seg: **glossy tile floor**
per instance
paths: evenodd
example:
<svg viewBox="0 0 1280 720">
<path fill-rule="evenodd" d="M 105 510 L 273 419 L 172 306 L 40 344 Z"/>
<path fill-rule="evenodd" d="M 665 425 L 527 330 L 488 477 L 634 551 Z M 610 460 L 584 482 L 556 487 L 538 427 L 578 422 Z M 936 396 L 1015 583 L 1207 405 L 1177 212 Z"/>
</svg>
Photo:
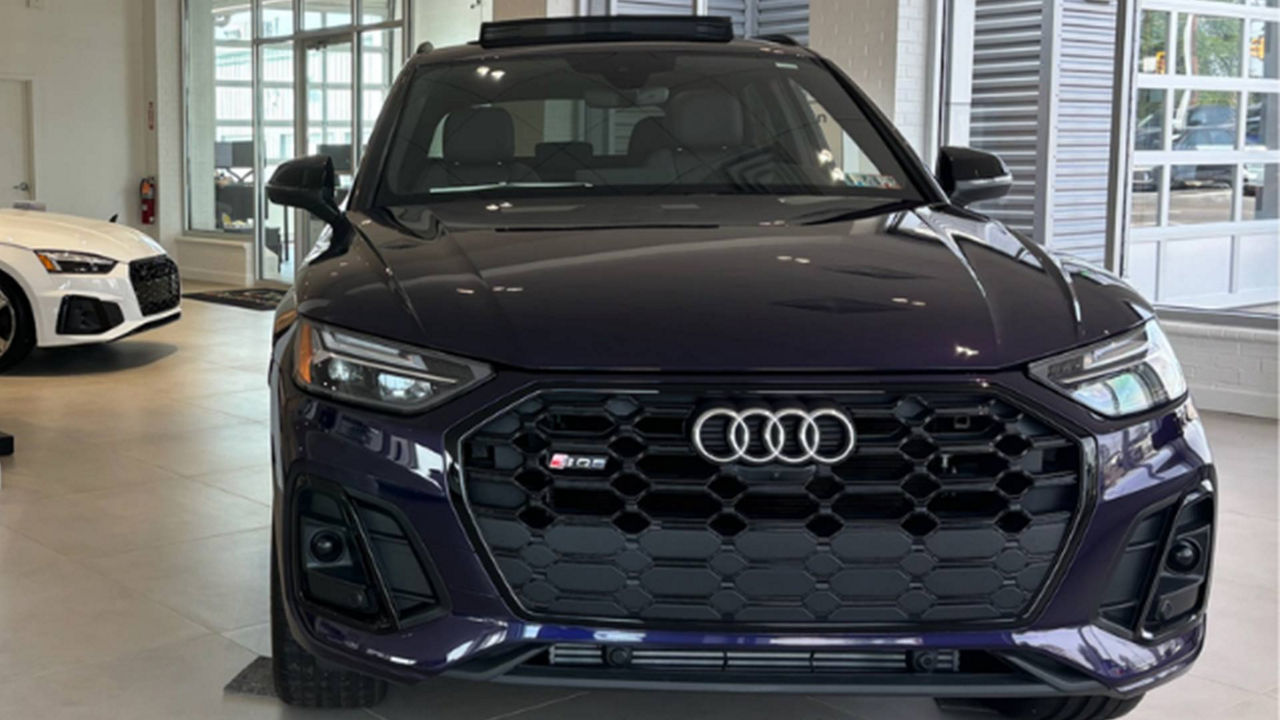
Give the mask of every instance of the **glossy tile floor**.
<svg viewBox="0 0 1280 720">
<path fill-rule="evenodd" d="M 259 653 L 267 654 L 269 474 L 266 356 L 271 314 L 188 300 L 182 322 L 113 346 L 38 354 L 11 374 L 0 376 L 0 428 L 18 436 L 18 455 L 4 460 L 0 501 L 0 718 L 216 718 L 319 717 L 537 720 L 551 718 L 909 719 L 943 717 L 929 701 L 830 697 L 736 696 L 563 691 L 438 681 L 411 689 L 397 689 L 375 713 L 292 712 L 270 699 L 225 695 L 222 687 Z M 1152 694 L 1133 718 L 1271 720 L 1277 717 L 1277 424 L 1222 414 L 1206 415 L 1221 468 L 1223 504 L 1209 648 L 1190 676 Z"/>
</svg>

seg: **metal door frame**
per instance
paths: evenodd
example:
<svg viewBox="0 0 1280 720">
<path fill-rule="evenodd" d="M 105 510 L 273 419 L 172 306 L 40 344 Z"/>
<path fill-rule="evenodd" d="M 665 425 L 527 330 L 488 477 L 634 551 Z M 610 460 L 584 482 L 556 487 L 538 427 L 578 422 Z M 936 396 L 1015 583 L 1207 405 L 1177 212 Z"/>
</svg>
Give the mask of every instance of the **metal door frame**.
<svg viewBox="0 0 1280 720">
<path fill-rule="evenodd" d="M 29 200 L 38 202 L 36 170 L 36 139 L 37 129 L 35 113 L 35 108 L 37 99 L 35 77 L 26 75 L 0 73 L 0 81 L 14 82 L 18 84 L 24 96 L 25 108 L 25 124 L 23 142 L 25 146 L 24 150 L 25 164 L 24 173 L 25 177 L 22 181 L 28 184 L 26 192 Z"/>
<path fill-rule="evenodd" d="M 363 33 L 400 29 L 402 33 L 402 61 L 407 59 L 412 37 L 414 0 L 400 0 L 401 17 L 377 23 L 361 24 L 364 0 L 350 0 L 352 11 L 352 23 L 342 26 L 312 30 L 301 30 L 305 0 L 292 0 L 294 32 L 288 35 L 261 37 L 262 9 L 260 0 L 253 0 L 252 7 L 253 36 L 251 65 L 253 96 L 253 134 L 256 183 L 252 256 L 254 284 L 290 288 L 293 279 L 281 280 L 265 278 L 263 270 L 263 234 L 265 215 L 265 177 L 260 177 L 266 166 L 263 144 L 262 83 L 261 51 L 264 46 L 291 44 L 294 55 L 294 115 L 295 157 L 307 149 L 306 53 L 308 49 L 334 42 L 350 42 L 352 49 L 352 169 L 358 168 L 362 149 L 359 132 L 363 109 L 363 96 L 361 89 L 363 52 L 360 44 Z M 294 273 L 310 249 L 302 231 L 308 221 L 306 212 L 294 210 Z"/>
</svg>

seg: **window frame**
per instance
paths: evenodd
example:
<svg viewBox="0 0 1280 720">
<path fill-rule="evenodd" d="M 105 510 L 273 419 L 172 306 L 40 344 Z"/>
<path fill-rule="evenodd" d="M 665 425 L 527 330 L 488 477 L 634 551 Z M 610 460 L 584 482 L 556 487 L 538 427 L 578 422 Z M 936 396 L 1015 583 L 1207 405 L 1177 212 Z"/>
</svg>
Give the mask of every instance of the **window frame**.
<svg viewBox="0 0 1280 720">
<path fill-rule="evenodd" d="M 261 215 L 262 184 L 257 182 L 256 172 L 264 164 L 263 125 L 295 127 L 297 112 L 291 121 L 267 121 L 263 118 L 260 100 L 263 89 L 274 85 L 262 76 L 261 50 L 268 45 L 289 46 L 295 54 L 299 46 L 309 40 L 345 34 L 351 37 L 354 57 L 353 80 L 355 87 L 352 112 L 354 137 L 359 137 L 362 131 L 363 106 L 362 41 L 366 34 L 386 30 L 401 30 L 402 36 L 403 62 L 413 55 L 414 0 L 397 0 L 398 17 L 373 23 L 363 23 L 365 3 L 377 3 L 381 0 L 349 0 L 352 22 L 345 25 L 304 30 L 302 26 L 306 0 L 289 0 L 293 20 L 291 32 L 275 35 L 265 34 L 263 26 L 263 0 L 244 0 L 249 5 L 251 31 L 249 39 L 236 41 L 250 50 L 250 78 L 246 81 L 212 81 L 215 89 L 222 86 L 248 87 L 251 93 L 250 119 L 233 121 L 234 126 L 247 128 L 254 145 L 255 173 L 254 217 Z M 191 151 L 192 93 L 192 47 L 191 22 L 194 0 L 181 0 L 181 93 L 183 100 L 181 141 L 183 150 L 181 191 L 183 211 L 182 233 L 189 237 L 251 243 L 255 248 L 255 255 L 260 244 L 256 223 L 252 233 L 245 234 L 217 228 L 195 227 L 193 220 Z M 275 86 L 297 88 L 298 77 L 291 83 L 274 83 Z M 359 161 L 360 143 L 356 143 L 356 154 L 353 165 Z M 300 100 L 295 92 L 295 109 Z M 260 264 L 255 256 L 254 266 Z"/>
<path fill-rule="evenodd" d="M 1280 149 L 1246 149 L 1250 97 L 1256 94 L 1280 95 L 1280 79 L 1250 77 L 1251 28 L 1256 20 L 1280 25 L 1280 7 L 1231 4 L 1214 0 L 1131 0 L 1121 3 L 1118 32 L 1113 133 L 1112 191 L 1110 195 L 1108 267 L 1122 276 L 1130 275 L 1130 251 L 1138 244 L 1155 245 L 1156 293 L 1152 300 L 1160 315 L 1183 319 L 1196 318 L 1217 323 L 1275 327 L 1280 321 L 1275 315 L 1233 308 L 1200 308 L 1159 300 L 1163 253 L 1168 243 L 1193 238 L 1221 236 L 1230 240 L 1228 289 L 1224 297 L 1240 292 L 1241 270 L 1241 247 L 1245 237 L 1269 235 L 1280 238 L 1280 218 L 1244 220 L 1246 165 L 1280 165 Z M 1209 159 L 1193 150 L 1173 149 L 1174 111 L 1179 91 L 1229 92 L 1235 97 L 1235 142 L 1232 150 L 1214 151 Z M 1178 74 L 1178 29 L 1181 14 L 1238 19 L 1242 26 L 1238 74 L 1230 76 Z M 1173 167 L 1181 165 L 1231 165 L 1233 180 L 1229 220 L 1185 225 L 1169 225 Z M 1164 92 L 1159 149 L 1137 150 L 1137 99 L 1144 90 Z M 1140 63 L 1142 20 L 1148 11 L 1167 15 L 1163 72 L 1143 72 Z M 1135 169 L 1151 167 L 1156 174 L 1156 225 L 1139 227 L 1133 225 L 1134 196 L 1132 180 Z M 1241 305 L 1251 304 L 1247 298 L 1241 298 Z"/>
</svg>

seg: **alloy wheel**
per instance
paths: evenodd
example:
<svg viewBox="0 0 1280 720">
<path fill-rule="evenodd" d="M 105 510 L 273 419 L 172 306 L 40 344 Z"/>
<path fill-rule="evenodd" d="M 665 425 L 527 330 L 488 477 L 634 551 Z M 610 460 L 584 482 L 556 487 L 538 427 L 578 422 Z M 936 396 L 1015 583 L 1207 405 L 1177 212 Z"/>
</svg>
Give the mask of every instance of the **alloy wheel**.
<svg viewBox="0 0 1280 720">
<path fill-rule="evenodd" d="M 14 303 L 7 297 L 2 288 L 0 288 L 0 357 L 5 354 L 13 343 L 16 336 L 18 325 L 17 309 Z"/>
</svg>

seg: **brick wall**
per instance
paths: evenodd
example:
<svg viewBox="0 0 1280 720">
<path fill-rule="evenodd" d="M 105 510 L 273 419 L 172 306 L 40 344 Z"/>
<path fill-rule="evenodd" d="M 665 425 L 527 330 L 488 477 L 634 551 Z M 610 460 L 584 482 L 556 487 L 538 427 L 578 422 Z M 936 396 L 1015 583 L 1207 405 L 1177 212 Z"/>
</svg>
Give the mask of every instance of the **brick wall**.
<svg viewBox="0 0 1280 720">
<path fill-rule="evenodd" d="M 895 123 L 902 134 L 917 152 L 924 153 L 928 149 L 929 115 L 933 100 L 930 85 L 930 68 L 932 35 L 932 6 L 938 0 L 810 0 L 810 46 L 840 66 Z"/>
<path fill-rule="evenodd" d="M 897 0 L 810 0 L 810 46 L 835 63 L 858 84 L 885 113 L 892 117 L 894 113 L 897 21 Z"/>
<path fill-rule="evenodd" d="M 1277 331 L 1165 320 L 1162 325 L 1171 339 L 1182 365 L 1198 408 L 1274 418 L 1278 416 L 1277 378 L 1279 374 Z"/>
<path fill-rule="evenodd" d="M 932 36 L 931 0 L 898 0 L 896 64 L 893 117 L 901 133 L 917 152 L 923 155 L 927 151 L 928 116 L 931 104 L 930 69 Z"/>
</svg>

